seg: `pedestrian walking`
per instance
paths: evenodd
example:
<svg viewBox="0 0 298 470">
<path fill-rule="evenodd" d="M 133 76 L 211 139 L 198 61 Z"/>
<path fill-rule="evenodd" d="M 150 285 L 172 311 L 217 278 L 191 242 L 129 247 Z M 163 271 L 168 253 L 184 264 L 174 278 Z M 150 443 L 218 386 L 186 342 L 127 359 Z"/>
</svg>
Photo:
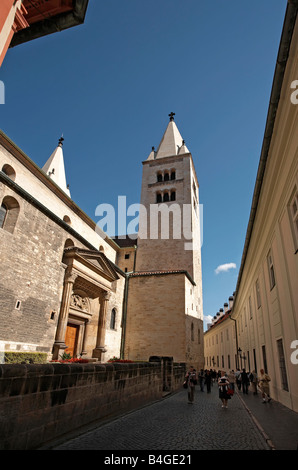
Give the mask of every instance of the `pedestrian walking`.
<svg viewBox="0 0 298 470">
<path fill-rule="evenodd" d="M 206 372 L 205 378 L 205 382 L 207 389 L 207 393 L 211 393 L 211 389 L 212 377 L 211 372 L 212 371 L 208 370 Z"/>
<path fill-rule="evenodd" d="M 194 400 L 195 388 L 196 383 L 197 385 L 197 375 L 196 370 L 192 367 L 194 366 L 190 366 L 190 368 L 188 372 L 185 377 L 186 383 L 187 383 L 188 397 L 188 402 L 189 404 L 193 404 Z"/>
<path fill-rule="evenodd" d="M 221 399 L 222 403 L 222 408 L 227 408 L 228 401 L 231 397 L 228 393 L 229 386 L 229 382 L 225 372 L 221 372 L 221 376 L 218 380 L 219 392 L 219 398 Z"/>
<path fill-rule="evenodd" d="M 263 400 L 263 403 L 270 402 L 271 400 L 269 387 L 269 383 L 271 380 L 271 379 L 268 374 L 265 373 L 263 368 L 260 371 L 260 376 L 258 379 L 258 385 L 261 391 Z"/>
<path fill-rule="evenodd" d="M 258 379 L 257 374 L 255 370 L 253 370 L 250 375 L 249 378 L 252 386 L 253 394 L 256 395 L 257 395 L 257 391 Z"/>
<path fill-rule="evenodd" d="M 231 370 L 228 375 L 229 385 L 230 383 L 230 387 L 234 392 L 235 384 L 235 375 L 234 370 Z"/>
<path fill-rule="evenodd" d="M 237 386 L 239 391 L 241 390 L 241 374 L 240 369 L 237 368 L 237 369 L 235 373 L 235 377 Z"/>
<path fill-rule="evenodd" d="M 204 371 L 202 368 L 199 373 L 199 381 L 200 389 L 203 393 L 204 391 L 205 375 Z"/>
<path fill-rule="evenodd" d="M 212 387 L 214 383 L 215 383 L 217 375 L 215 369 L 212 370 L 211 368 L 212 383 Z"/>
<path fill-rule="evenodd" d="M 244 394 L 248 394 L 248 392 L 249 380 L 248 375 L 245 369 L 245 367 L 242 371 L 241 376 L 242 391 Z"/>
</svg>

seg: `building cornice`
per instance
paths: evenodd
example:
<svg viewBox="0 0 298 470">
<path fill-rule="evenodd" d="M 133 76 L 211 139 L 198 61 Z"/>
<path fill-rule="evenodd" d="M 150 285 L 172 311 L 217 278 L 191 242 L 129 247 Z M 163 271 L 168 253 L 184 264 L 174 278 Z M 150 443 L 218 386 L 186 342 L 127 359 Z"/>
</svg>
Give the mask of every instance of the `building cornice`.
<svg viewBox="0 0 298 470">
<path fill-rule="evenodd" d="M 237 301 L 237 295 L 240 287 L 241 281 L 251 239 L 259 201 L 267 162 L 278 108 L 283 82 L 286 67 L 288 60 L 290 47 L 297 16 L 298 4 L 298 0 L 288 0 L 281 38 L 277 58 L 269 104 L 261 152 L 254 190 L 251 207 L 242 256 L 235 292 L 234 301 L 234 308 Z"/>
<path fill-rule="evenodd" d="M 59 32 L 84 23 L 89 0 L 72 0 L 72 6 L 66 11 L 61 10 L 61 12 L 54 14 L 51 13 L 51 6 L 47 6 L 47 10 L 40 10 L 39 20 L 30 24 L 30 20 L 28 15 L 29 25 L 30 26 L 15 33 L 11 42 L 10 47 L 13 47 L 26 42 L 54 33 Z M 35 6 L 36 10 L 39 10 L 38 5 Z M 29 4 L 31 7 L 31 2 Z"/>
<path fill-rule="evenodd" d="M 152 276 L 156 276 L 171 275 L 182 274 L 186 276 L 191 283 L 195 286 L 196 284 L 188 272 L 189 271 L 183 270 L 166 270 L 164 271 L 148 271 L 136 272 L 128 274 L 128 277 L 133 277 Z"/>
</svg>

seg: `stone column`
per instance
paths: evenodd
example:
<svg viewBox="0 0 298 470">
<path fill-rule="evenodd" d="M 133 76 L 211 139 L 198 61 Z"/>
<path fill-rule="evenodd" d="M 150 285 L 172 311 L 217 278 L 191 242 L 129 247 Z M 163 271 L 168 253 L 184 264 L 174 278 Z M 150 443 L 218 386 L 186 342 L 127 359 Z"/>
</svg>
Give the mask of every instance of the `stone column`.
<svg viewBox="0 0 298 470">
<path fill-rule="evenodd" d="M 62 298 L 58 323 L 56 334 L 56 338 L 53 347 L 53 359 L 59 359 L 59 350 L 64 350 L 68 347 L 65 345 L 65 341 L 66 329 L 68 320 L 69 310 L 71 297 L 73 290 L 73 285 L 77 277 L 77 276 L 69 266 L 65 272 L 63 293 Z"/>
<path fill-rule="evenodd" d="M 100 299 L 100 309 L 99 316 L 98 329 L 96 345 L 95 349 L 93 351 L 93 357 L 100 359 L 101 359 L 103 353 L 106 352 L 105 345 L 106 323 L 106 318 L 107 314 L 108 304 L 111 294 L 110 292 L 105 292 L 101 298 Z"/>
<path fill-rule="evenodd" d="M 89 335 L 90 325 L 90 321 L 88 320 L 86 320 L 85 324 L 84 333 L 82 349 L 82 355 L 87 355 L 87 342 Z"/>
</svg>

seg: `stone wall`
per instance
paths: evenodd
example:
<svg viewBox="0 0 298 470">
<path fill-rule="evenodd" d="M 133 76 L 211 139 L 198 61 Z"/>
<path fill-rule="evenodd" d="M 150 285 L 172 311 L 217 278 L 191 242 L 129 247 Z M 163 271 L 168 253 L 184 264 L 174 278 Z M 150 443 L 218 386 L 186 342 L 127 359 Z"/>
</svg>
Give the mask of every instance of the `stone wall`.
<svg viewBox="0 0 298 470">
<path fill-rule="evenodd" d="M 171 375 L 171 391 L 181 388 L 186 367 L 176 365 L 168 367 L 165 374 L 163 370 L 163 361 L 147 363 L 135 363 L 101 364 L 97 363 L 75 364 L 50 363 L 41 365 L 12 365 L 4 364 L 0 365 L 0 450 L 21 450 L 36 449 L 51 441 L 90 424 L 114 417 L 159 399 L 164 395 L 163 377 Z"/>
<path fill-rule="evenodd" d="M 4 173 L 0 171 L 0 206 L 5 197 L 19 206 L 18 216 L 14 227 L 7 231 L 6 226 L 0 229 L 0 317 L 1 321 L 0 342 L 0 352 L 7 351 L 31 351 L 44 352 L 48 354 L 48 359 L 52 359 L 52 350 L 57 328 L 61 302 L 66 264 L 62 263 L 65 243 L 69 242 L 79 248 L 92 249 L 92 245 L 46 208 L 41 207 L 39 203 L 12 182 Z M 113 283 L 107 317 L 106 354 L 105 361 L 120 354 L 122 305 L 125 280 L 124 275 L 120 274 L 119 279 Z M 90 323 L 88 343 L 85 344 L 89 357 L 92 357 L 92 351 L 96 346 L 98 325 L 99 303 L 95 299 L 91 304 L 92 310 L 92 317 Z M 116 320 L 114 328 L 110 329 L 111 312 L 114 307 L 116 311 Z"/>
</svg>

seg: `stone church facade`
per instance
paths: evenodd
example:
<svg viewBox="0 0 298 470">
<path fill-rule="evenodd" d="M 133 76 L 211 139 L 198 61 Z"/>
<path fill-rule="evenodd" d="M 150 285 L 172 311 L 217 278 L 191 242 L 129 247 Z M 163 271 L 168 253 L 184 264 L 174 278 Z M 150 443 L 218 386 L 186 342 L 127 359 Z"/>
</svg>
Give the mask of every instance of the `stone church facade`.
<svg viewBox="0 0 298 470">
<path fill-rule="evenodd" d="M 82 357 L 105 362 L 114 356 L 135 360 L 147 360 L 152 356 L 170 356 L 177 362 L 191 363 L 200 368 L 203 364 L 203 323 L 198 183 L 191 155 L 184 143 L 172 116 L 156 153 L 153 149 L 144 164 L 141 204 L 149 214 L 150 208 L 167 209 L 168 213 L 161 214 L 161 221 L 170 214 L 169 236 L 165 239 L 160 235 L 143 237 L 145 223 L 141 217 L 138 239 L 113 239 L 101 232 L 96 225 L 72 200 L 66 183 L 62 139 L 44 166 L 40 168 L 2 132 L 0 132 L 0 254 L 1 258 L 0 297 L 0 351 L 37 351 L 47 353 L 49 359 L 58 359 L 65 351 L 75 357 Z M 191 228 L 190 235 L 175 238 L 172 233 L 177 227 L 177 221 L 171 216 L 174 208 L 180 213 L 185 205 L 189 210 L 187 222 Z"/>
</svg>

